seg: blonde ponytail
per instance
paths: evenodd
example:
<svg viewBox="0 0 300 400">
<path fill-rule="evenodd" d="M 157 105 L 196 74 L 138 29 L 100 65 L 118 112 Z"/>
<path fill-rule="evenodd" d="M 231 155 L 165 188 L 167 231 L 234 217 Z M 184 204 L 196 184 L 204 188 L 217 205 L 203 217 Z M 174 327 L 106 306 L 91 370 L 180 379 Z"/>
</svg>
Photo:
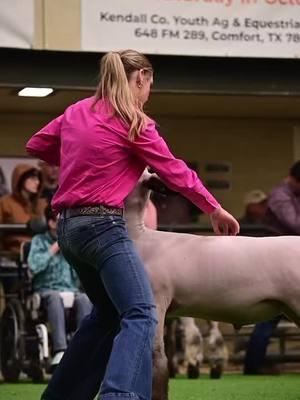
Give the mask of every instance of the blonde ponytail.
<svg viewBox="0 0 300 400">
<path fill-rule="evenodd" d="M 129 140 L 134 141 L 135 139 L 146 126 L 148 118 L 144 112 L 141 105 L 137 103 L 133 95 L 128 82 L 132 72 L 141 69 L 145 69 L 152 73 L 152 66 L 145 56 L 133 50 L 127 50 L 120 52 L 110 52 L 103 56 L 100 66 L 100 81 L 96 92 L 95 103 L 100 99 L 106 99 L 111 105 L 116 113 L 125 123 L 129 125 L 129 131 L 128 136 Z"/>
</svg>

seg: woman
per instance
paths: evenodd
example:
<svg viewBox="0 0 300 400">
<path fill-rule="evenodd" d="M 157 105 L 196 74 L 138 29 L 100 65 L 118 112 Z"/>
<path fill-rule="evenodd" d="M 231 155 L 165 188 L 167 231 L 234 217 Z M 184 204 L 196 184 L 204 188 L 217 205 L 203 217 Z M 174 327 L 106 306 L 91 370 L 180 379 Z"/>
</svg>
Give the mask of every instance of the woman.
<svg viewBox="0 0 300 400">
<path fill-rule="evenodd" d="M 60 214 L 58 233 L 60 247 L 65 257 L 76 270 L 89 297 L 94 305 L 92 313 L 84 321 L 71 342 L 42 397 L 45 400 L 92 400 L 100 388 L 100 398 L 104 400 L 151 399 L 152 367 L 152 347 L 156 324 L 155 304 L 150 285 L 141 261 L 127 233 L 123 218 L 123 201 L 136 184 L 145 167 L 149 164 L 173 190 L 179 191 L 204 211 L 210 214 L 214 231 L 234 234 L 238 233 L 238 222 L 224 210 L 202 184 L 195 173 L 189 169 L 183 161 L 175 159 L 155 128 L 155 124 L 143 111 L 143 106 L 148 99 L 153 79 L 153 68 L 145 56 L 133 50 L 107 53 L 101 60 L 99 85 L 95 95 L 70 106 L 63 115 L 51 122 L 34 136 L 27 144 L 27 150 L 50 164 L 60 165 L 59 187 L 52 202 L 53 209 Z"/>
<path fill-rule="evenodd" d="M 32 165 L 28 164 L 18 164 L 14 169 L 12 175 L 12 193 L 5 195 L 0 198 L 0 224 L 26 224 L 33 218 L 43 218 L 45 208 L 47 204 L 45 200 L 40 198 L 40 192 L 42 184 L 40 171 Z M 3 249 L 12 252 L 19 253 L 21 244 L 22 242 L 31 240 L 31 236 L 27 234 L 6 233 L 3 237 L 2 241 Z"/>
</svg>

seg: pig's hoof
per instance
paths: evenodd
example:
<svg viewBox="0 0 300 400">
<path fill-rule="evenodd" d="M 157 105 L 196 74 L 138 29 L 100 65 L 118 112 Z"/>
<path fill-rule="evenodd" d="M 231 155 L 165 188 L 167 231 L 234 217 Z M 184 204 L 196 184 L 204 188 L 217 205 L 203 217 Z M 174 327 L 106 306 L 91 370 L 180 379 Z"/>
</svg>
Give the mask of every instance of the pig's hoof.
<svg viewBox="0 0 300 400">
<path fill-rule="evenodd" d="M 195 379 L 199 378 L 200 374 L 199 366 L 198 362 L 196 365 L 188 364 L 187 373 L 188 378 L 191 379 Z"/>
<path fill-rule="evenodd" d="M 213 367 L 212 367 L 210 371 L 210 378 L 213 379 L 220 379 L 222 375 L 223 371 L 223 367 L 221 365 L 217 365 Z"/>
</svg>

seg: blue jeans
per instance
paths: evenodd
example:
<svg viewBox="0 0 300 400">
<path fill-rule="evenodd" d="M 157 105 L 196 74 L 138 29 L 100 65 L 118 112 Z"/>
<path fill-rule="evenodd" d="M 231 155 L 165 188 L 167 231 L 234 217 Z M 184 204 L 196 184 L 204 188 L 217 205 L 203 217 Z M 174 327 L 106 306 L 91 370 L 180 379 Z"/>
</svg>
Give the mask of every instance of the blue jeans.
<svg viewBox="0 0 300 400">
<path fill-rule="evenodd" d="M 244 374 L 259 374 L 262 367 L 264 367 L 266 359 L 267 348 L 270 339 L 275 331 L 278 324 L 282 318 L 281 314 L 272 320 L 266 322 L 258 323 L 255 327 L 252 333 L 248 344 L 245 358 L 244 369 Z"/>
<path fill-rule="evenodd" d="M 40 293 L 42 300 L 43 306 L 46 310 L 47 314 L 47 318 L 49 322 L 51 330 L 52 343 L 53 353 L 60 351 L 64 351 L 67 347 L 66 329 L 65 312 L 63 301 L 58 291 L 52 290 L 45 290 Z M 76 315 L 76 327 L 80 327 L 79 326 L 82 320 L 85 316 L 91 312 L 91 304 L 85 293 L 75 292 L 74 307 Z"/>
<path fill-rule="evenodd" d="M 58 225 L 58 239 L 61 250 L 65 258 L 75 269 L 87 294 L 94 306 L 91 314 L 84 318 L 78 330 L 72 339 L 60 363 L 42 396 L 43 400 L 93 400 L 100 388 L 99 399 L 104 400 L 150 400 L 152 385 L 152 350 L 157 321 L 155 304 L 150 284 L 142 263 L 127 232 L 123 218 L 116 216 L 82 216 L 67 218 L 61 216 Z"/>
</svg>

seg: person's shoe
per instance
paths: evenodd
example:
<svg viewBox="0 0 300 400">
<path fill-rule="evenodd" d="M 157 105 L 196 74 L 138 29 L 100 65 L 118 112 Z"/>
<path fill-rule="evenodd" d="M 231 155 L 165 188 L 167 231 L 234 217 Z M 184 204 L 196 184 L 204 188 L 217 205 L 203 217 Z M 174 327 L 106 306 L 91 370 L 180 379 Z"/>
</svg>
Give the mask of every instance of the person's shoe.
<svg viewBox="0 0 300 400">
<path fill-rule="evenodd" d="M 58 351 L 54 356 L 52 359 L 51 363 L 49 367 L 49 372 L 52 373 L 53 373 L 56 368 L 60 362 L 64 354 L 64 351 Z"/>
</svg>

